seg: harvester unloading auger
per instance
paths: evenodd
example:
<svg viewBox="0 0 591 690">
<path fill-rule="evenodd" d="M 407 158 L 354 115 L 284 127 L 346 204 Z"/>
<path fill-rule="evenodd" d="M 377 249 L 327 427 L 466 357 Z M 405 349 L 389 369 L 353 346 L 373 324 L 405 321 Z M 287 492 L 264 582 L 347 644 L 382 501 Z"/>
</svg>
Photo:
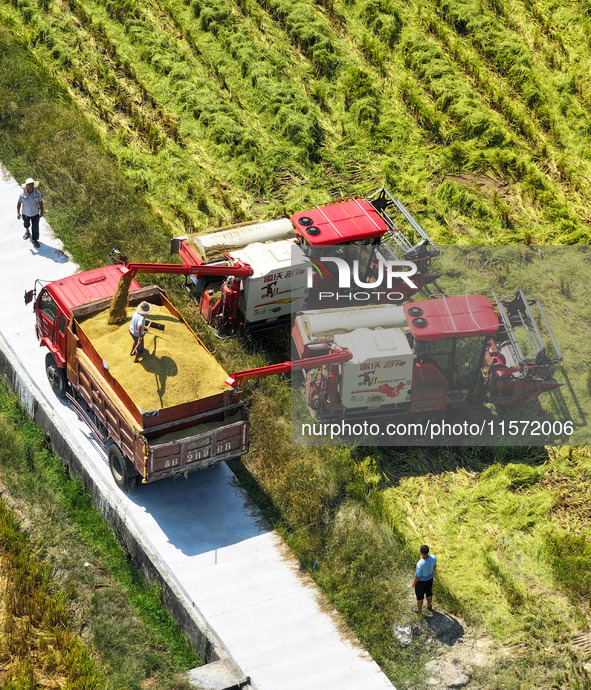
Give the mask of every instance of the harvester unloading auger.
<svg viewBox="0 0 591 690">
<path fill-rule="evenodd" d="M 435 296 L 431 299 L 406 303 L 401 306 L 369 306 L 345 309 L 302 312 L 296 317 L 292 333 L 300 360 L 232 374 L 225 383 L 235 386 L 249 378 L 287 372 L 298 369 L 306 371 L 305 394 L 309 409 L 320 419 L 424 413 L 462 408 L 480 403 L 492 403 L 499 409 L 530 400 L 562 385 L 553 379 L 553 370 L 563 357 L 540 302 L 527 299 L 522 289 L 507 298 L 490 291 Z"/>
<path fill-rule="evenodd" d="M 109 319 L 110 324 L 122 323 L 127 318 L 126 314 L 127 298 L 131 282 L 138 273 L 160 274 L 170 274 L 188 276 L 198 276 L 202 279 L 212 276 L 227 278 L 243 279 L 253 275 L 253 269 L 239 260 L 226 266 L 208 265 L 203 264 L 199 266 L 179 264 L 128 262 L 121 255 L 120 249 L 114 248 L 108 257 L 121 265 L 121 277 L 118 287 L 111 304 Z"/>
</svg>

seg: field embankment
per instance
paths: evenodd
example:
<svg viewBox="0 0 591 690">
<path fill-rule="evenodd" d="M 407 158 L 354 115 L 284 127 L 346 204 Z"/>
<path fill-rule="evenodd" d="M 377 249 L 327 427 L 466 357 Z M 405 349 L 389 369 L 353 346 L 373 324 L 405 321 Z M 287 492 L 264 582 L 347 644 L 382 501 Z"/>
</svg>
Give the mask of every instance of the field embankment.
<svg viewBox="0 0 591 690">
<path fill-rule="evenodd" d="M 161 602 L 159 589 L 148 585 L 126 556 L 105 522 L 92 504 L 81 483 L 69 479 L 63 465 L 47 446 L 42 433 L 20 410 L 15 396 L 2 384 L 0 388 L 0 473 L 5 496 L 0 505 L 0 688 L 64 687 L 82 690 L 150 687 L 179 690 L 190 687 L 182 672 L 204 663 L 196 655 Z"/>
<path fill-rule="evenodd" d="M 115 243 L 135 259 L 165 259 L 168 236 L 245 218 L 268 217 L 347 193 L 367 193 L 384 184 L 393 188 L 438 242 L 588 242 L 589 234 L 591 97 L 588 8 L 581 3 L 560 7 L 536 0 L 449 3 L 437 0 L 419 6 L 386 0 L 362 2 L 210 2 L 56 1 L 16 0 L 0 4 L 0 20 L 21 43 L 0 34 L 0 52 L 9 69 L 0 73 L 1 158 L 18 178 L 34 173 L 44 184 L 51 223 L 82 266 L 98 265 Z M 591 531 L 584 495 L 590 470 L 589 450 L 483 449 L 293 449 L 288 438 L 290 386 L 283 378 L 246 384 L 253 431 L 252 451 L 236 469 L 262 508 L 398 688 L 423 686 L 425 662 L 443 652 L 418 640 L 404 648 L 393 635 L 392 626 L 411 622 L 409 582 L 418 544 L 427 541 L 439 557 L 437 607 L 461 618 L 511 652 L 473 674 L 479 687 L 586 687 L 589 619 L 589 584 L 584 565 L 591 550 Z M 219 342 L 203 329 L 203 335 L 229 371 L 262 364 L 287 348 L 287 337 L 267 346 L 248 341 Z M 568 31 L 569 22 L 582 19 L 583 31 Z M 196 317 L 194 308 L 183 302 L 183 311 Z"/>
</svg>

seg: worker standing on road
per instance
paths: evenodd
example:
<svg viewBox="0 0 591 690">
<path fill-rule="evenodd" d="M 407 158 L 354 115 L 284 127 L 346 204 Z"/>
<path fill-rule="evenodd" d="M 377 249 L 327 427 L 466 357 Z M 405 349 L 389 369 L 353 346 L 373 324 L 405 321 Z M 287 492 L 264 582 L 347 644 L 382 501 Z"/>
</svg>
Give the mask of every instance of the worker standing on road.
<svg viewBox="0 0 591 690">
<path fill-rule="evenodd" d="M 417 562 L 415 576 L 412 584 L 415 590 L 417 605 L 412 607 L 412 612 L 420 613 L 423 606 L 423 601 L 426 596 L 427 600 L 427 609 L 432 611 L 432 595 L 433 577 L 436 567 L 437 559 L 434 555 L 429 555 L 429 547 L 423 544 L 420 548 L 421 559 Z"/>
<path fill-rule="evenodd" d="M 133 346 L 130 354 L 135 354 L 134 362 L 138 362 L 144 350 L 144 338 L 146 326 L 146 315 L 152 311 L 153 305 L 146 301 L 142 301 L 138 306 L 133 316 L 130 324 L 129 331 L 133 339 Z"/>
<path fill-rule="evenodd" d="M 44 214 L 44 206 L 41 194 L 37 188 L 38 182 L 29 177 L 23 186 L 23 191 L 19 197 L 17 204 L 17 219 L 21 219 L 21 206 L 22 208 L 22 215 L 25 231 L 23 239 L 28 240 L 30 237 L 35 248 L 39 248 L 39 223 L 40 219 Z M 31 233 L 29 229 L 31 226 Z"/>
</svg>

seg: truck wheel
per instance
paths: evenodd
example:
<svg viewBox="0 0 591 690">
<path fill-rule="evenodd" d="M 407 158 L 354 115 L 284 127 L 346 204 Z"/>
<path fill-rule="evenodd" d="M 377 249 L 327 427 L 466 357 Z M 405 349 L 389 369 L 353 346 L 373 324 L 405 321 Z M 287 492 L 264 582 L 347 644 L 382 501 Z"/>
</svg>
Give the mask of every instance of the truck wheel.
<svg viewBox="0 0 591 690">
<path fill-rule="evenodd" d="M 120 489 L 127 491 L 136 485 L 138 476 L 136 471 L 129 460 L 124 456 L 118 446 L 113 443 L 108 447 L 108 459 L 111 472 L 115 482 Z"/>
<path fill-rule="evenodd" d="M 57 397 L 62 398 L 66 397 L 67 384 L 65 370 L 59 367 L 51 353 L 47 353 L 45 362 L 46 368 L 46 372 L 49 383 L 53 391 Z"/>
</svg>

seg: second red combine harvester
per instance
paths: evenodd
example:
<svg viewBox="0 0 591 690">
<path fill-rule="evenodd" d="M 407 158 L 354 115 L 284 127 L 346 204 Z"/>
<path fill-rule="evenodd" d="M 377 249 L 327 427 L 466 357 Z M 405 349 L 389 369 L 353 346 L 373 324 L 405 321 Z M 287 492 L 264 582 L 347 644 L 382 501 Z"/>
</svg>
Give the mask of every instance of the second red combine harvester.
<svg viewBox="0 0 591 690">
<path fill-rule="evenodd" d="M 491 289 L 487 294 L 471 293 L 435 296 L 431 299 L 406 303 L 401 306 L 375 306 L 303 312 L 296 317 L 292 333 L 299 357 L 296 361 L 233 374 L 226 382 L 236 387 L 241 380 L 296 370 L 306 370 L 305 395 L 308 406 L 314 415 L 322 419 L 428 413 L 489 403 L 501 408 L 535 399 L 543 393 L 561 386 L 553 378 L 553 370 L 563 357 L 540 303 L 527 298 L 521 289 L 509 297 L 501 297 Z"/>
</svg>

